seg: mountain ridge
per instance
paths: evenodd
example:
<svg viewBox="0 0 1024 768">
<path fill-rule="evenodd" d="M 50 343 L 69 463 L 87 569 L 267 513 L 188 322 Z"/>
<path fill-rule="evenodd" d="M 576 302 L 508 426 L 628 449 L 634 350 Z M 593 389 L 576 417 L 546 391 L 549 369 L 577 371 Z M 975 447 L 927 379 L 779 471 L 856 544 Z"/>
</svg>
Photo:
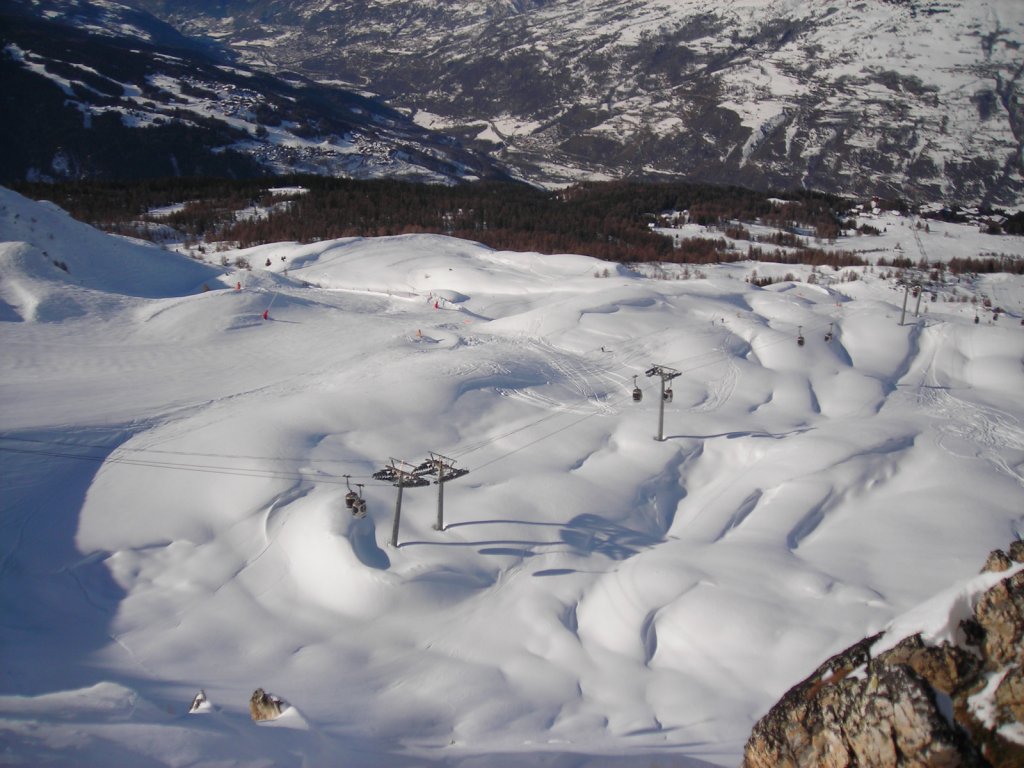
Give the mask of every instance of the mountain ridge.
<svg viewBox="0 0 1024 768">
<path fill-rule="evenodd" d="M 1024 16 L 1018 4 L 1001 0 L 976 4 L 956 0 L 837 2 L 821 7 L 791 2 L 756 3 L 742 0 L 714 9 L 697 2 L 574 0 L 567 2 L 472 2 L 450 6 L 427 2 L 319 2 L 304 0 L 270 4 L 225 0 L 211 13 L 196 3 L 171 6 L 159 0 L 134 1 L 191 33 L 207 35 L 228 45 L 246 62 L 272 70 L 294 69 L 317 79 L 359 84 L 413 115 L 420 124 L 449 131 L 491 154 L 526 178 L 550 184 L 614 177 L 673 177 L 765 188 L 793 188 L 972 204 L 1014 204 L 1024 197 L 1024 103 L 1019 55 L 1024 38 Z"/>
<path fill-rule="evenodd" d="M 211 42 L 183 36 L 147 13 L 117 3 L 74 0 L 36 0 L 30 3 L 8 0 L 0 4 L 3 26 L 0 61 L 5 84 L 2 100 L 6 114 L 21 116 L 0 125 L 0 139 L 9 150 L 0 162 L 0 182 L 89 178 L 139 178 L 182 175 L 243 177 L 298 172 L 365 178 L 387 177 L 445 183 L 478 178 L 508 178 L 498 165 L 447 136 L 423 128 L 376 99 L 354 91 L 319 85 L 296 73 L 268 74 L 235 61 L 229 51 Z"/>
</svg>

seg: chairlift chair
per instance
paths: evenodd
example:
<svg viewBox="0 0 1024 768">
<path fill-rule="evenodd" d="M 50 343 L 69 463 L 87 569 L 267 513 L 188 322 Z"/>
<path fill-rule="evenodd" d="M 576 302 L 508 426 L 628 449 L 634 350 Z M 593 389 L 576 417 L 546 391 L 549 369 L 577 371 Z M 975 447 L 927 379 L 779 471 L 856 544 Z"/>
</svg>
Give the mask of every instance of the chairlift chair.
<svg viewBox="0 0 1024 768">
<path fill-rule="evenodd" d="M 673 398 L 673 391 L 671 387 L 664 390 L 663 400 L 666 402 L 672 402 Z"/>
<path fill-rule="evenodd" d="M 828 331 L 825 335 L 824 339 L 826 343 L 830 343 L 833 338 L 833 329 L 834 323 L 830 323 L 830 326 Z"/>
<path fill-rule="evenodd" d="M 632 393 L 632 397 L 634 402 L 641 402 L 643 394 L 641 389 L 638 386 L 636 382 L 637 377 L 638 376 L 634 375 L 634 387 Z"/>
<path fill-rule="evenodd" d="M 798 331 L 797 344 L 802 347 L 805 343 L 805 339 L 802 333 L 802 326 L 798 326 Z"/>
</svg>

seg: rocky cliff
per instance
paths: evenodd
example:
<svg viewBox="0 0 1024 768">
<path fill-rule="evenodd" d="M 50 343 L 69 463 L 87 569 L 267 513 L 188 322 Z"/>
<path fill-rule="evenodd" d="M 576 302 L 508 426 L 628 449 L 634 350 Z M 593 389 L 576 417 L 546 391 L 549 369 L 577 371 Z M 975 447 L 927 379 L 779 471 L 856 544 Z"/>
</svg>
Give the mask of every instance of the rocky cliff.
<svg viewBox="0 0 1024 768">
<path fill-rule="evenodd" d="M 792 766 L 943 766 L 990 766 L 1010 768 L 1024 765 L 1024 541 L 1016 541 L 1006 553 L 998 549 L 989 556 L 981 576 L 937 597 L 907 620 L 895 622 L 886 632 L 864 639 L 824 663 L 811 675 L 789 691 L 756 725 L 745 749 L 744 768 Z M 921 626 L 920 631 L 906 633 L 907 627 Z"/>
</svg>

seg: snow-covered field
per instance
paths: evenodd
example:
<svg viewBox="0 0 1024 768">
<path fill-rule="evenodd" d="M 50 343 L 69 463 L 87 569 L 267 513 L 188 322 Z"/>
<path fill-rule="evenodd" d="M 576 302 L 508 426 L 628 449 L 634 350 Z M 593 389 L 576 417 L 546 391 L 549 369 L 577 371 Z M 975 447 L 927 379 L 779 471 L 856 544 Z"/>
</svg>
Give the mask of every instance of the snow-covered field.
<svg viewBox="0 0 1024 768">
<path fill-rule="evenodd" d="M 830 655 L 978 572 L 988 552 L 1020 536 L 1024 524 L 1024 278 L 995 275 L 949 289 L 989 298 L 1006 311 L 996 321 L 969 302 L 938 300 L 900 326 L 902 291 L 867 269 L 857 282 L 748 284 L 751 269 L 809 275 L 810 268 L 745 264 L 702 268 L 706 279 L 658 279 L 587 258 L 499 252 L 437 235 L 272 245 L 243 252 L 253 271 L 229 271 L 88 229 L 53 208 L 0 189 L 0 764 L 175 766 L 736 766 L 751 726 L 778 697 Z M 437 530 L 438 486 L 403 488 L 398 547 L 390 545 L 398 489 L 372 476 L 393 460 L 420 464 L 434 453 L 470 473 L 444 484 L 444 530 Z M 260 687 L 293 705 L 279 720 L 257 726 L 248 718 L 248 698 Z M 654 365 L 677 371 L 658 441 L 660 379 L 645 375 Z M 930 253 L 973 234 L 944 227 L 921 238 Z M 365 519 L 345 509 L 346 477 L 369 503 Z M 997 238 L 991 247 L 1020 253 L 1021 239 Z M 201 689 L 211 704 L 195 715 L 187 708 Z M 902 248 L 914 257 L 914 232 L 904 227 Z M 644 399 L 632 401 L 634 376 Z"/>
</svg>

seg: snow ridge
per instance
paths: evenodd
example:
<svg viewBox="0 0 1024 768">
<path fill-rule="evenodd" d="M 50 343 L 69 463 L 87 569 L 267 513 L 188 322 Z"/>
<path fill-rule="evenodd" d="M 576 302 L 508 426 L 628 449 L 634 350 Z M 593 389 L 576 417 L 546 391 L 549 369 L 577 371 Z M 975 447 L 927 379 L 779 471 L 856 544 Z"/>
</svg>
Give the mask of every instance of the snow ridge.
<svg viewBox="0 0 1024 768">
<path fill-rule="evenodd" d="M 428 235 L 267 245 L 241 252 L 253 269 L 222 268 L 89 230 L 54 208 L 0 189 L 0 576 L 2 659 L 0 734 L 12 760 L 66 764 L 452 766 L 487 764 L 609 766 L 736 765 L 752 723 L 811 667 L 975 572 L 987 552 L 1022 532 L 1024 387 L 1024 281 L 995 274 L 944 289 L 997 298 L 1005 314 L 974 323 L 974 304 L 942 300 L 900 326 L 902 291 L 873 268 L 857 267 L 858 280 L 810 285 L 810 267 L 745 263 L 708 266 L 702 278 L 666 263 L 657 279 L 624 265 L 596 279 L 606 264 L 583 257 L 497 252 L 467 241 Z M 397 546 L 390 546 L 398 489 L 374 475 L 393 459 L 418 464 L 435 452 L 470 473 L 445 483 L 440 528 L 437 485 L 404 488 Z M 986 237 L 967 225 L 943 225 L 920 235 L 930 254 L 973 252 Z M 287 699 L 293 709 L 267 726 L 252 723 L 246 705 L 258 687 Z M 665 441 L 656 440 L 659 383 L 644 374 L 655 363 L 680 371 L 665 409 Z M 914 229 L 890 218 L 883 242 L 914 248 Z M 753 268 L 799 276 L 761 288 L 747 280 Z M 344 498 L 356 486 L 367 501 L 367 516 L 353 517 Z M 210 703 L 200 714 L 187 712 L 199 689 Z M 1024 253 L 1021 238 L 1003 238 L 1001 247 Z M 630 397 L 635 375 L 644 399 Z"/>
</svg>

